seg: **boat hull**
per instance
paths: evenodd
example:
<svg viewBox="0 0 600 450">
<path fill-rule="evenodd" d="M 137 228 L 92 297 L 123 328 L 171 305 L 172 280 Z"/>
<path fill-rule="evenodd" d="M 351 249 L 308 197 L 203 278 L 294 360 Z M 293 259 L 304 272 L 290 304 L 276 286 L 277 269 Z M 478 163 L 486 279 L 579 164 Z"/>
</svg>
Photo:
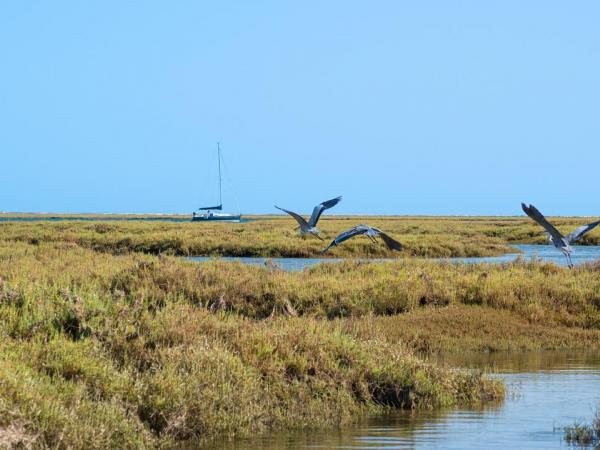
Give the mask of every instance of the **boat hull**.
<svg viewBox="0 0 600 450">
<path fill-rule="evenodd" d="M 192 221 L 208 222 L 213 221 L 238 221 L 241 219 L 241 215 L 227 214 L 212 214 L 208 215 L 196 215 L 192 216 Z"/>
</svg>

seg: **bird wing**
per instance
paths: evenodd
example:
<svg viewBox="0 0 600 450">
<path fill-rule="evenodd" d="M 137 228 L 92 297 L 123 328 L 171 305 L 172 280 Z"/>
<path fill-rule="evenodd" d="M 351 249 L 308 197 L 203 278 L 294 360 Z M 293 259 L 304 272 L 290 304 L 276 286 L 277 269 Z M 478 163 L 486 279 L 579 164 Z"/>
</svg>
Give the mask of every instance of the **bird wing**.
<svg viewBox="0 0 600 450">
<path fill-rule="evenodd" d="M 578 228 L 572 232 L 565 238 L 569 244 L 576 242 L 584 236 L 587 233 L 593 229 L 600 224 L 600 220 L 595 222 L 582 226 Z"/>
<path fill-rule="evenodd" d="M 275 205 L 275 209 L 276 208 L 282 211 L 283 211 L 291 216 L 297 221 L 301 228 L 302 227 L 307 227 L 309 226 L 305 219 L 303 217 L 296 213 L 279 207 Z"/>
<path fill-rule="evenodd" d="M 336 205 L 341 201 L 342 197 L 340 196 L 333 199 L 325 201 L 318 205 L 314 208 L 311 216 L 308 222 L 309 226 L 312 227 L 316 226 L 317 222 L 324 211 L 331 208 Z"/>
<path fill-rule="evenodd" d="M 323 254 L 328 251 L 332 247 L 336 246 L 349 239 L 358 235 L 364 234 L 368 231 L 368 227 L 363 226 L 359 225 L 343 232 L 336 237 L 329 245 L 329 246 L 322 251 Z"/>
<path fill-rule="evenodd" d="M 553 240 L 556 245 L 562 242 L 563 238 L 562 234 L 551 224 L 550 224 L 539 210 L 532 205 L 528 206 L 523 203 L 521 205 L 524 212 L 532 219 L 540 225 L 549 233 Z"/>
<path fill-rule="evenodd" d="M 384 242 L 388 248 L 388 249 L 393 250 L 402 251 L 403 247 L 401 243 L 397 241 L 385 233 L 380 231 L 379 234 Z"/>
</svg>

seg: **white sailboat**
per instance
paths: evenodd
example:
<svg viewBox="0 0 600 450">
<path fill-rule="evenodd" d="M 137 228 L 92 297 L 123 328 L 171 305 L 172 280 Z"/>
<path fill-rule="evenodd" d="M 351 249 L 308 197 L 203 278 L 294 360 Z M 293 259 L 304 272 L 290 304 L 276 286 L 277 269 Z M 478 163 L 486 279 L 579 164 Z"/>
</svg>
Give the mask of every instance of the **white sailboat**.
<svg viewBox="0 0 600 450">
<path fill-rule="evenodd" d="M 218 163 L 219 187 L 219 204 L 214 206 L 199 207 L 198 212 L 192 212 L 192 221 L 239 221 L 241 218 L 241 214 L 233 214 L 214 212 L 212 211 L 222 211 L 223 207 L 222 198 L 222 175 L 221 167 L 222 157 L 219 143 L 217 143 Z"/>
</svg>

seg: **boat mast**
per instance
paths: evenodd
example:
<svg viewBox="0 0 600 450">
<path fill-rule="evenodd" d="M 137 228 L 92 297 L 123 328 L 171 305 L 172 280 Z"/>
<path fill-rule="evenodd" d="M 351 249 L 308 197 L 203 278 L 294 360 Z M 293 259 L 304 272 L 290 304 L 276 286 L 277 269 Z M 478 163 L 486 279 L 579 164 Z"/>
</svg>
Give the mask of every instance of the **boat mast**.
<svg viewBox="0 0 600 450">
<path fill-rule="evenodd" d="M 219 204 L 222 205 L 222 195 L 221 176 L 221 157 L 220 144 L 218 141 L 217 145 L 218 149 L 218 163 L 219 183 Z"/>
</svg>

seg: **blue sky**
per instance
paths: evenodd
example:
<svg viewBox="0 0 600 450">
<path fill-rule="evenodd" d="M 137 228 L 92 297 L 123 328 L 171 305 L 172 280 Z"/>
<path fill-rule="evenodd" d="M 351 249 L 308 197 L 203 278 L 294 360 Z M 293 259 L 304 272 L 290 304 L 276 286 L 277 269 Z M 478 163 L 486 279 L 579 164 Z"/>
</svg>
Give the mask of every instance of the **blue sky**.
<svg viewBox="0 0 600 450">
<path fill-rule="evenodd" d="M 225 205 L 235 210 L 232 185 L 243 213 L 274 212 L 273 203 L 308 213 L 316 202 L 342 194 L 345 200 L 331 212 L 375 214 L 520 214 L 520 201 L 534 202 L 546 214 L 599 215 L 600 123 L 600 3 L 593 1 L 425 1 L 421 2 L 332 0 L 326 2 L 236 1 L 211 2 L 191 1 L 24 1 L 0 3 L 0 210 L 71 212 L 187 212 L 214 199 L 216 140 L 222 143 L 230 183 L 226 185 Z"/>
</svg>

